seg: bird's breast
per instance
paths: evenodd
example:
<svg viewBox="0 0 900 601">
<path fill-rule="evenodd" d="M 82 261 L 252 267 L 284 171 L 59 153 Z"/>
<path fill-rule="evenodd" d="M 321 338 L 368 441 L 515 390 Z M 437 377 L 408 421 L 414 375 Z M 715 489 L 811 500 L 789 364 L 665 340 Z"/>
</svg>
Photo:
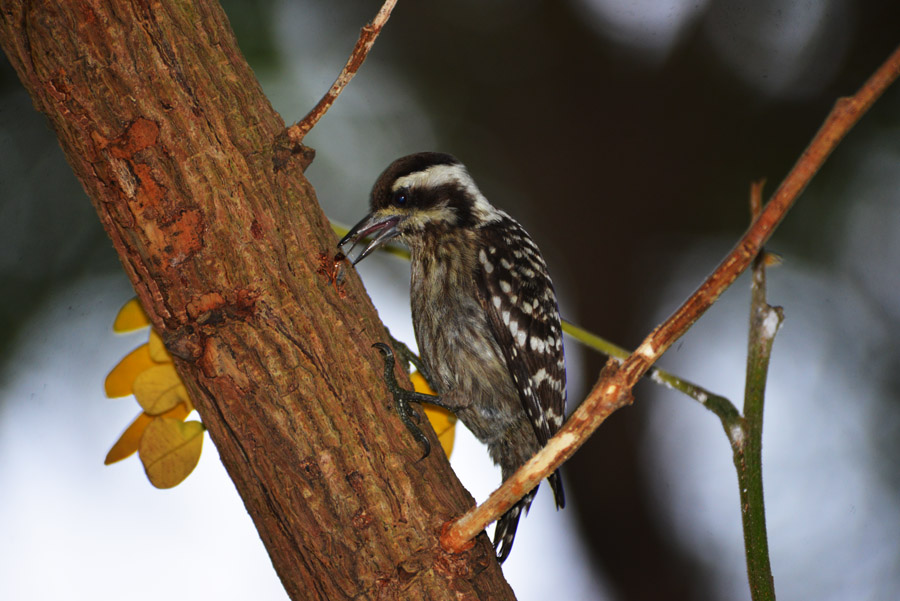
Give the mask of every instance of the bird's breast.
<svg viewBox="0 0 900 601">
<path fill-rule="evenodd" d="M 411 299 L 413 322 L 420 353 L 444 391 L 461 389 L 477 393 L 479 389 L 514 390 L 501 350 L 492 335 L 474 282 L 464 280 L 472 277 L 472 271 L 453 268 L 453 256 L 443 262 L 439 253 L 430 254 L 428 259 L 416 258 L 414 252 L 411 283 Z"/>
</svg>

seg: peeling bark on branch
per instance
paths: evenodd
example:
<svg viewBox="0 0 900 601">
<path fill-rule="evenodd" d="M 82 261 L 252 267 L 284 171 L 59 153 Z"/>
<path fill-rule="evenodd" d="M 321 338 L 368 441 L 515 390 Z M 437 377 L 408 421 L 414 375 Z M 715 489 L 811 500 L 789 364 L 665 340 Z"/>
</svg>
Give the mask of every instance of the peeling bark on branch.
<svg viewBox="0 0 900 601">
<path fill-rule="evenodd" d="M 320 269 L 322 256 L 333 256 L 335 240 L 302 171 L 308 162 L 306 148 L 289 146 L 281 117 L 271 108 L 237 46 L 224 14 L 216 3 L 101 0 L 29 2 L 0 0 L 0 42 L 38 109 L 47 115 L 75 172 L 90 197 L 155 328 L 161 333 L 290 596 L 295 599 L 512 599 L 485 535 L 466 553 L 451 557 L 440 550 L 437 539 L 441 526 L 473 504 L 439 452 L 418 463 L 419 449 L 395 416 L 380 377 L 380 358 L 370 345 L 387 337 L 355 273 L 348 273 L 340 292 Z"/>
</svg>

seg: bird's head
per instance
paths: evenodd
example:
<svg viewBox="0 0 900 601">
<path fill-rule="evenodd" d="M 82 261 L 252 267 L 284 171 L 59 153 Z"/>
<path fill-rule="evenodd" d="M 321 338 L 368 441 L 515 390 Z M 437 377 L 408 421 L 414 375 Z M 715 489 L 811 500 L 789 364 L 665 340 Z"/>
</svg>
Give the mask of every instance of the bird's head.
<svg viewBox="0 0 900 601">
<path fill-rule="evenodd" d="M 478 189 L 463 164 L 447 153 L 423 152 L 406 156 L 396 160 L 380 175 L 373 188 L 370 200 L 370 213 L 354 226 L 338 244 L 340 248 L 352 243 L 348 253 L 365 238 L 370 238 L 370 242 L 353 262 L 358 263 L 378 247 L 392 239 L 398 238 L 411 245 L 425 235 L 441 235 L 441 232 L 473 227 L 493 219 L 497 212 L 487 201 Z"/>
</svg>

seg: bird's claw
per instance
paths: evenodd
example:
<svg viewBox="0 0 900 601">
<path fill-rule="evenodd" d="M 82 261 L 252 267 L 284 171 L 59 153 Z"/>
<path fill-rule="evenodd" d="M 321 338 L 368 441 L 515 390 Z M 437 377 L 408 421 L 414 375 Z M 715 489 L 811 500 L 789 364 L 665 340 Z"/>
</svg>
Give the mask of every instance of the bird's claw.
<svg viewBox="0 0 900 601">
<path fill-rule="evenodd" d="M 404 389 L 400 387 L 394 374 L 395 361 L 393 352 L 389 346 L 381 342 L 373 344 L 373 347 L 379 350 L 384 358 L 384 380 L 394 399 L 394 406 L 400 418 L 410 433 L 424 448 L 424 455 L 419 459 L 424 459 L 430 454 L 431 444 L 427 437 L 415 422 L 420 422 L 420 417 L 411 407 L 410 402 L 422 402 L 418 393 Z"/>
</svg>

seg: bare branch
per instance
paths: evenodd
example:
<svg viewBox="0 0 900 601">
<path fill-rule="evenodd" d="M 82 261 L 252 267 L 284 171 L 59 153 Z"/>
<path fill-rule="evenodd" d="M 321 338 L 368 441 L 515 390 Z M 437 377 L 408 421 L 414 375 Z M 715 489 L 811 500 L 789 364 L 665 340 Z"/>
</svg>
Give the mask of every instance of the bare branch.
<svg viewBox="0 0 900 601">
<path fill-rule="evenodd" d="M 346 86 L 353 78 L 367 57 L 375 41 L 389 18 L 397 0 L 386 0 L 372 21 L 361 29 L 359 38 L 347 62 L 339 75 L 329 90 L 306 116 L 298 122 L 287 129 L 288 138 L 295 144 L 300 144 L 307 134 L 330 108 Z"/>
<path fill-rule="evenodd" d="M 652 367 L 646 374 L 650 380 L 669 389 L 678 391 L 697 401 L 706 408 L 714 413 L 725 423 L 731 423 L 740 416 L 736 407 L 726 398 L 712 392 L 686 379 L 656 367 Z M 563 320 L 562 325 L 563 331 L 585 346 L 621 363 L 629 357 L 631 352 L 573 323 Z"/>
<path fill-rule="evenodd" d="M 441 534 L 441 544 L 449 552 L 458 552 L 474 537 L 569 458 L 613 412 L 632 402 L 631 389 L 669 347 L 687 331 L 751 263 L 814 175 L 842 139 L 900 73 L 900 47 L 898 47 L 853 97 L 839 99 L 816 135 L 778 188 L 769 202 L 734 248 L 707 279 L 666 321 L 651 332 L 634 353 L 619 367 L 613 359 L 607 363 L 592 391 L 548 444 L 503 484 L 481 505 L 471 510 L 453 522 Z"/>
</svg>

